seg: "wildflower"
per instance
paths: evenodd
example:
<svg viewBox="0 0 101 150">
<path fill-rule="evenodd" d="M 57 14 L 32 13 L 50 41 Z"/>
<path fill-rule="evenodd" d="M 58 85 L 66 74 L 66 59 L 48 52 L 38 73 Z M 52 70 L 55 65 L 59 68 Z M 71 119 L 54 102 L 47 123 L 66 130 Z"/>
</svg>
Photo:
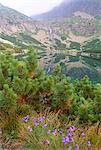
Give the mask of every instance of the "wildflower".
<svg viewBox="0 0 101 150">
<path fill-rule="evenodd" d="M 49 140 L 45 140 L 43 143 L 46 145 L 49 145 L 50 143 L 50 141 Z"/>
<path fill-rule="evenodd" d="M 69 145 L 68 150 L 72 150 L 72 146 L 70 146 Z"/>
<path fill-rule="evenodd" d="M 30 129 L 30 125 L 26 128 Z"/>
<path fill-rule="evenodd" d="M 47 126 L 47 124 L 45 124 L 41 127 L 44 128 L 48 127 Z"/>
<path fill-rule="evenodd" d="M 35 122 L 35 126 L 38 126 L 38 122 Z"/>
<path fill-rule="evenodd" d="M 91 146 L 91 142 L 89 141 L 87 142 L 88 146 Z"/>
<path fill-rule="evenodd" d="M 28 115 L 24 117 L 23 120 L 24 122 L 28 122 L 29 115 Z"/>
<path fill-rule="evenodd" d="M 75 148 L 77 150 L 79 150 L 79 145 L 77 144 L 76 143 Z"/>
<path fill-rule="evenodd" d="M 33 122 L 36 122 L 38 120 L 35 118 L 34 117 Z"/>
<path fill-rule="evenodd" d="M 78 132 L 79 131 L 82 129 L 78 128 Z"/>
<path fill-rule="evenodd" d="M 69 138 L 69 142 L 74 142 L 74 139 L 70 137 Z"/>
<path fill-rule="evenodd" d="M 62 133 L 64 132 L 60 131 L 60 135 L 64 134 Z"/>
<path fill-rule="evenodd" d="M 68 144 L 69 140 L 69 139 L 70 138 L 66 137 L 62 139 L 62 141 L 64 144 Z"/>
<path fill-rule="evenodd" d="M 53 133 L 53 135 L 56 135 L 57 131 L 57 129 L 55 129 Z"/>
<path fill-rule="evenodd" d="M 72 133 L 68 133 L 67 135 L 68 137 L 72 137 L 74 135 Z"/>
<path fill-rule="evenodd" d="M 76 130 L 75 126 L 71 126 L 73 127 L 70 127 L 70 131 L 75 131 Z"/>
<path fill-rule="evenodd" d="M 71 133 L 71 130 L 69 129 L 68 128 L 67 133 Z"/>
<path fill-rule="evenodd" d="M 30 128 L 29 131 L 32 132 L 32 128 Z"/>
<path fill-rule="evenodd" d="M 40 118 L 38 118 L 38 122 L 40 122 L 44 121 L 44 117 Z"/>
<path fill-rule="evenodd" d="M 84 132 L 80 135 L 83 137 L 85 136 Z"/>
<path fill-rule="evenodd" d="M 47 134 L 50 134 L 50 130 L 49 131 L 48 129 Z"/>
<path fill-rule="evenodd" d="M 32 131 L 32 129 L 29 124 L 28 129 L 31 133 Z"/>
</svg>

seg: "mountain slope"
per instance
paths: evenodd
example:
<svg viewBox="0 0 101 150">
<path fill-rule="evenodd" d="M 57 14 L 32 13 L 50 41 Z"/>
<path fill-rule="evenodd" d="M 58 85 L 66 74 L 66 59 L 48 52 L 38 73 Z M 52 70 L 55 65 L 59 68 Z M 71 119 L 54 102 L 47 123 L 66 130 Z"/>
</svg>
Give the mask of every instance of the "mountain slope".
<svg viewBox="0 0 101 150">
<path fill-rule="evenodd" d="M 68 2 L 68 0 L 63 0 L 65 1 L 61 3 L 60 6 L 56 7 L 52 10 L 47 13 L 42 14 L 37 16 L 32 16 L 33 18 L 40 19 L 52 19 L 60 17 L 65 17 L 73 15 L 75 12 L 80 11 L 85 12 L 91 15 L 96 16 L 98 15 L 99 17 L 101 14 L 101 0 L 72 0 Z"/>
<path fill-rule="evenodd" d="M 10 34 L 17 33 L 21 31 L 25 31 L 32 32 L 35 30 L 36 26 L 36 23 L 38 23 L 34 21 L 29 17 L 28 17 L 25 15 L 17 11 L 10 8 L 6 7 L 1 4 L 0 5 L 0 32 L 2 32 Z"/>
<path fill-rule="evenodd" d="M 56 64 L 60 64 L 62 68 L 62 73 L 71 76 L 72 79 L 76 78 L 81 79 L 85 74 L 89 76 L 91 80 L 98 82 L 101 81 L 101 19 L 98 15 L 100 14 L 99 9 L 96 5 L 98 9 L 96 12 L 94 17 L 93 15 L 92 8 L 90 4 L 89 9 L 92 13 L 88 15 L 88 11 L 84 12 L 83 11 L 82 7 L 76 7 L 75 9 L 76 4 L 73 0 L 71 5 L 65 1 L 65 4 L 63 3 L 58 7 L 54 9 L 59 15 L 58 19 L 52 19 L 56 17 L 56 12 L 54 17 L 51 14 L 52 20 L 48 21 L 36 21 L 14 10 L 4 6 L 0 4 L 0 51 L 6 51 L 17 56 L 20 60 L 26 53 L 29 46 L 30 45 L 38 51 L 39 56 L 42 67 L 44 67 L 47 73 L 50 74 Z M 67 17 L 69 15 L 65 12 L 70 11 L 66 9 L 69 4 L 75 11 L 70 12 L 71 16 Z M 82 2 L 79 0 L 74 0 L 76 1 Z M 66 16 L 61 15 L 64 13 Z M 86 2 L 91 0 L 85 0 Z M 22 52 L 24 52 L 23 54 L 22 56 Z M 100 8 L 100 2 L 99 5 Z"/>
<path fill-rule="evenodd" d="M 19 46 L 20 48 L 24 48 L 30 44 L 35 46 L 33 47 L 44 46 L 44 42 L 45 40 L 40 41 L 43 37 L 42 33 L 44 33 L 44 35 L 45 37 L 47 33 L 45 32 L 48 32 L 48 28 L 46 24 L 42 22 L 36 21 L 29 17 L 13 9 L 6 7 L 1 4 L 0 5 L 0 38 L 7 40 L 11 42 L 15 45 Z"/>
</svg>

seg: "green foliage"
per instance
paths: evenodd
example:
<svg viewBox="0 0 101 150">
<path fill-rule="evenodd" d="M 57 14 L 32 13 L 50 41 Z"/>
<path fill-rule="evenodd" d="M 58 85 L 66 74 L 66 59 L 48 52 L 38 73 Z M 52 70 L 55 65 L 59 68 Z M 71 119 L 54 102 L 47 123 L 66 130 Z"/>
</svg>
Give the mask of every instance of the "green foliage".
<svg viewBox="0 0 101 150">
<path fill-rule="evenodd" d="M 0 114 L 0 119 L 3 125 L 4 125 L 3 128 L 5 133 L 10 136 L 14 136 L 16 135 L 16 131 L 18 124 L 17 126 L 16 116 L 16 112 L 17 100 L 17 96 L 13 90 L 14 89 L 10 88 L 8 84 L 4 84 L 3 86 L 3 90 L 0 91 L 0 112 L 1 116 Z"/>
<path fill-rule="evenodd" d="M 97 105 L 101 105 L 100 102 L 100 94 L 101 90 L 99 85 L 99 88 L 98 93 L 96 93 L 96 89 L 98 86 L 97 84 L 96 86 L 92 85 L 92 84 L 88 77 L 83 78 L 81 81 L 76 81 L 75 85 L 73 86 L 75 86 L 75 90 L 74 101 L 70 111 L 71 114 L 75 116 L 79 116 L 80 121 L 81 123 L 86 122 L 96 122 L 101 119 L 100 115 L 101 111 L 100 106 Z"/>
<path fill-rule="evenodd" d="M 66 109 L 66 102 L 69 102 L 72 98 L 73 91 L 72 86 L 71 82 L 70 84 L 70 79 L 64 76 L 63 78 L 62 76 L 62 80 L 60 76 L 60 78 L 56 78 L 55 84 L 52 90 L 53 90 L 53 94 L 51 98 L 52 104 L 51 103 L 52 106 L 50 107 L 57 109 L 59 109 L 64 110 L 69 108 L 67 107 Z"/>
<path fill-rule="evenodd" d="M 36 53 L 31 47 L 30 49 L 26 57 L 27 58 L 22 58 L 22 60 L 18 60 L 6 53 L 1 53 L 0 56 L 0 119 L 2 123 L 2 128 L 6 133 L 10 135 L 10 133 L 15 136 L 18 129 L 19 124 L 18 123 L 17 116 L 21 116 L 26 115 L 31 112 L 32 108 L 33 109 L 39 112 L 44 110 L 50 107 L 50 111 L 56 111 L 56 112 L 60 110 L 63 115 L 72 116 L 73 116 L 74 119 L 79 118 L 79 122 L 82 123 L 87 122 L 94 123 L 101 119 L 101 102 L 100 104 L 101 96 L 101 85 L 99 84 L 92 84 L 92 83 L 87 76 L 80 80 L 75 81 L 75 83 L 72 83 L 70 77 L 64 76 L 66 75 L 61 75 L 61 69 L 60 65 L 57 65 L 53 72 L 53 75 L 46 75 L 44 71 L 39 67 Z"/>
<path fill-rule="evenodd" d="M 15 108 L 16 106 L 16 101 L 17 97 L 13 90 L 12 91 L 12 87 L 11 89 L 8 84 L 4 84 L 3 86 L 3 90 L 0 91 L 0 105 L 1 109 L 5 109 L 3 110 L 7 109 L 5 110 L 10 109 L 12 108 L 10 107 Z"/>
<path fill-rule="evenodd" d="M 27 105 L 23 106 L 21 105 L 26 104 L 27 104 L 27 101 L 29 101 L 29 94 L 31 94 L 31 90 L 35 90 L 34 86 L 34 82 L 36 82 L 32 80 L 33 76 L 34 76 L 35 70 L 37 67 L 36 62 L 37 64 L 35 52 L 33 57 L 32 52 L 29 52 L 29 59 L 27 56 L 27 59 L 22 61 L 19 61 L 15 59 L 7 54 L 1 54 L 0 57 L 0 76 L 1 74 L 0 81 L 0 115 L 1 113 L 0 119 L 2 123 L 2 126 L 4 122 L 4 124 L 3 129 L 8 133 L 15 133 L 17 121 L 16 118 L 19 113 L 21 114 L 25 114 L 27 109 L 28 112 L 29 108 L 29 105 L 27 108 Z M 32 74 L 32 76 L 30 76 L 30 71 Z M 30 105 L 30 102 L 29 103 Z"/>
<path fill-rule="evenodd" d="M 96 112 L 96 114 L 101 114 L 101 85 L 100 84 L 96 84 L 98 85 L 94 86 L 94 95 L 95 93 L 94 102 L 94 108 Z"/>
<path fill-rule="evenodd" d="M 31 109 L 30 105 L 26 104 L 24 104 L 20 106 L 18 104 L 17 109 L 17 113 L 19 116 L 23 116 L 29 114 L 30 114 L 30 109 Z"/>
<path fill-rule="evenodd" d="M 54 70 L 53 73 L 55 75 L 60 75 L 61 73 L 61 67 L 58 63 L 58 65 L 56 65 Z"/>
</svg>

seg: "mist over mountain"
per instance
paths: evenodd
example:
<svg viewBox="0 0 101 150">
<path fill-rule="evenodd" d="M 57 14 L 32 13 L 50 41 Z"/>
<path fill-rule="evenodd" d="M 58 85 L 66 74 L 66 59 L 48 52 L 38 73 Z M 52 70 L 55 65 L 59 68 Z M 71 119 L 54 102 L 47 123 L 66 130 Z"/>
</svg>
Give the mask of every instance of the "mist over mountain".
<svg viewBox="0 0 101 150">
<path fill-rule="evenodd" d="M 50 11 L 46 13 L 40 14 L 42 15 L 32 16 L 32 18 L 39 19 L 52 19 L 61 17 L 65 17 L 73 15 L 74 13 L 78 11 L 85 12 L 91 15 L 96 16 L 100 16 L 101 14 L 101 0 L 73 0 L 67 1 L 69 0 L 64 0 L 61 4 Z"/>
</svg>

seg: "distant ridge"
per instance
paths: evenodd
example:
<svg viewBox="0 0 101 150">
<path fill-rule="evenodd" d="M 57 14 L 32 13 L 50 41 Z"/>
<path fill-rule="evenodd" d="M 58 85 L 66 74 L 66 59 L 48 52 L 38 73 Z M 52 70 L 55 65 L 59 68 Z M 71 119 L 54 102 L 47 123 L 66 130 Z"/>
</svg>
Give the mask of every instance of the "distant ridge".
<svg viewBox="0 0 101 150">
<path fill-rule="evenodd" d="M 94 16 L 100 16 L 101 14 L 101 0 L 72 0 L 68 2 L 68 0 L 65 0 L 65 1 L 61 3 L 58 7 L 56 7 L 52 10 L 46 13 L 40 14 L 42 15 L 32 16 L 32 18 L 37 19 L 43 19 L 41 20 L 47 19 L 45 20 L 49 19 L 52 19 L 61 17 L 65 17 L 73 15 L 75 12 L 80 11 L 87 13 Z"/>
</svg>

